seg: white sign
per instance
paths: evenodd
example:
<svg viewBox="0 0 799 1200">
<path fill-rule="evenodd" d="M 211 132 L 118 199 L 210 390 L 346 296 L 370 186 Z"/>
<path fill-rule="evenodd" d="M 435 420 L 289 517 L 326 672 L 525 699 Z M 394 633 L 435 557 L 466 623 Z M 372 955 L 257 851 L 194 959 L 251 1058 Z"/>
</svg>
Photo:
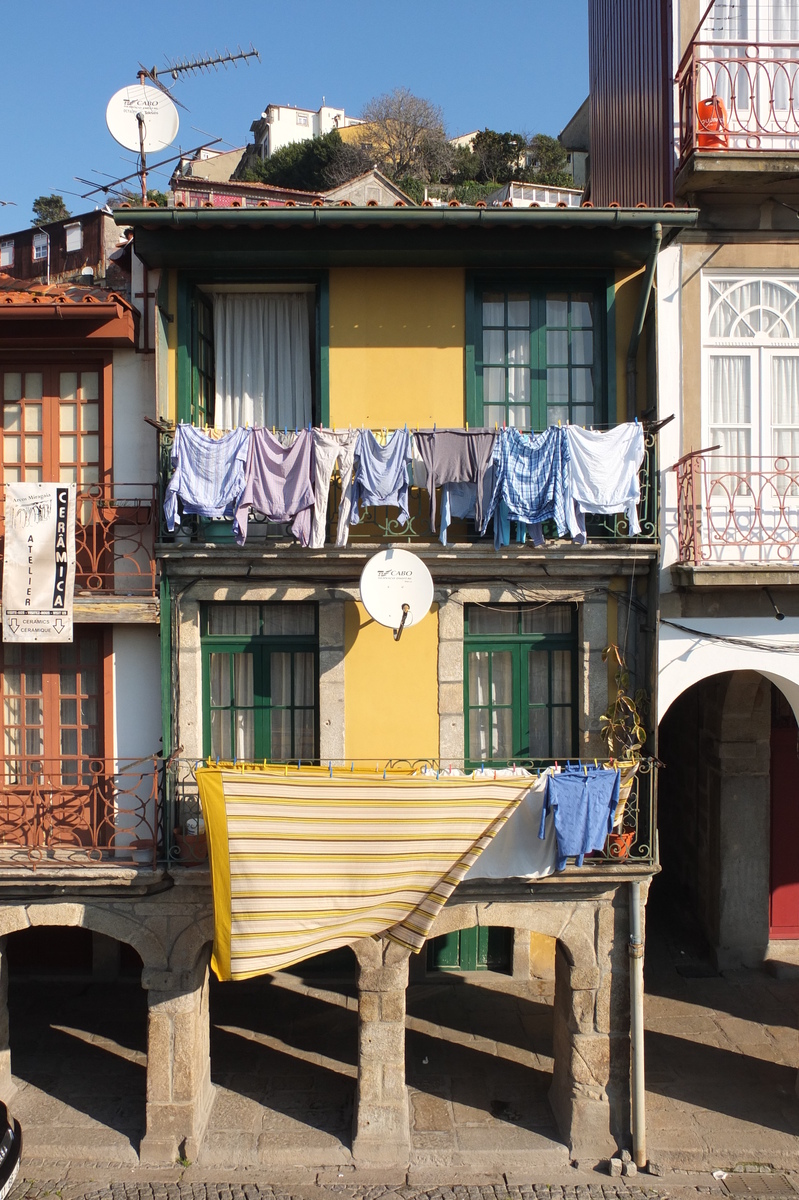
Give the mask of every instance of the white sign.
<svg viewBox="0 0 799 1200">
<path fill-rule="evenodd" d="M 2 592 L 3 638 L 4 642 L 72 642 L 73 602 L 75 570 L 76 485 L 72 483 L 6 483 L 5 488 L 5 537 Z"/>
</svg>

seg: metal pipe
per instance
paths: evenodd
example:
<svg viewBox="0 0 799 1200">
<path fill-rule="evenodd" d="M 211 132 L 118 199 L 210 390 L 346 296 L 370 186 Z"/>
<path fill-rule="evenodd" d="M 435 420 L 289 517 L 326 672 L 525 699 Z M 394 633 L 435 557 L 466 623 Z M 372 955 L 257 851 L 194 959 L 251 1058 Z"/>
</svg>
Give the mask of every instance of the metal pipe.
<svg viewBox="0 0 799 1200">
<path fill-rule="evenodd" d="M 632 1120 L 633 1158 L 638 1168 L 643 1169 L 647 1163 L 646 1136 L 644 1032 L 644 980 L 643 976 L 644 948 L 641 917 L 640 881 L 630 881 L 629 902 L 630 931 L 629 944 L 630 996 L 631 1018 L 631 1114 Z"/>
<path fill-rule="evenodd" d="M 657 260 L 663 237 L 663 224 L 659 221 L 652 226 L 652 244 L 645 268 L 636 317 L 629 344 L 627 359 L 627 419 L 632 420 L 636 417 L 637 401 L 637 354 L 645 322 L 648 305 L 654 281 Z"/>
</svg>

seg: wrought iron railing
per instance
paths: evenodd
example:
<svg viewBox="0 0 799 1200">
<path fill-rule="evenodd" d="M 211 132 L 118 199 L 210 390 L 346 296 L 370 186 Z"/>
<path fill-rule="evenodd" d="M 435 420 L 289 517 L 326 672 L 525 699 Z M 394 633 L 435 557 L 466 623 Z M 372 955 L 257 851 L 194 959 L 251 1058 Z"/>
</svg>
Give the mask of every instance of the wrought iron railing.
<svg viewBox="0 0 799 1200">
<path fill-rule="evenodd" d="M 607 839 L 603 850 L 595 852 L 586 860 L 593 864 L 627 863 L 641 865 L 657 865 L 657 761 L 646 757 L 631 768 L 630 764 L 619 764 L 622 770 L 620 803 L 616 811 L 613 830 Z M 170 761 L 165 780 L 166 790 L 164 856 L 168 862 L 185 866 L 202 865 L 207 861 L 207 849 L 195 771 L 203 763 L 182 759 Z M 464 771 L 450 761 L 424 759 L 364 760 L 347 760 L 341 763 L 323 762 L 323 766 L 341 766 L 362 771 L 374 769 L 378 777 L 384 772 L 396 769 L 418 774 L 423 772 L 446 778 L 454 771 Z M 492 772 L 513 765 L 536 774 L 558 765 L 554 760 L 517 760 L 515 764 L 486 762 L 479 769 L 491 776 Z M 289 775 L 298 773 L 302 765 L 296 762 L 279 765 Z M 585 761 L 586 766 L 595 764 L 595 759 Z"/>
<path fill-rule="evenodd" d="M 745 41 L 699 41 L 693 43 L 683 59 L 677 76 L 680 114 L 680 159 L 683 163 L 694 151 L 799 151 L 799 42 L 750 43 Z"/>
<path fill-rule="evenodd" d="M 685 456 L 674 465 L 677 478 L 677 530 L 680 563 L 697 565 L 711 561 L 724 562 L 791 561 L 799 546 L 799 460 L 787 457 L 761 458 L 737 458 L 713 455 L 706 451 L 698 451 Z"/>
<path fill-rule="evenodd" d="M 157 488 L 155 484 L 126 484 L 114 482 L 78 485 L 76 499 L 76 591 L 100 595 L 128 595 L 152 597 L 156 595 L 156 564 L 154 546 L 157 523 Z M 4 521 L 3 503 L 0 499 L 0 557 L 2 556 Z"/>
<path fill-rule="evenodd" d="M 153 869 L 164 851 L 159 827 L 164 770 L 157 757 L 134 761 L 91 757 L 63 757 L 56 759 L 6 756 L 0 768 L 0 867 L 116 866 L 121 867 L 146 866 Z"/>
<path fill-rule="evenodd" d="M 638 506 L 641 533 L 631 538 L 626 517 L 619 515 L 585 517 L 588 542 L 657 541 L 659 501 L 656 433 L 648 429 L 645 433 L 645 455 L 639 478 L 641 496 Z M 399 524 L 397 508 L 383 507 L 363 510 L 359 524 L 350 526 L 348 542 L 352 545 L 385 541 L 417 543 L 438 541 L 439 533 L 431 529 L 429 517 L 429 496 L 426 489 L 412 486 L 409 490 L 409 522 L 405 525 Z M 195 543 L 234 544 L 232 521 L 212 521 L 191 515 L 182 517 L 180 526 L 172 534 L 167 530 L 161 515 L 161 540 L 182 545 Z M 283 541 L 290 537 L 288 525 L 270 523 L 259 513 L 251 512 L 248 525 L 247 546 L 251 554 L 262 542 Z M 326 545 L 335 544 L 339 516 L 340 484 L 338 473 L 334 472 L 330 487 L 327 516 Z M 490 530 L 482 539 L 473 522 L 454 520 L 448 530 L 448 543 L 490 542 Z M 172 432 L 161 435 L 161 511 L 163 515 L 163 497 L 171 472 Z M 544 533 L 548 540 L 558 538 L 554 525 L 544 525 Z M 517 542 L 515 523 L 512 523 L 512 544 Z M 437 513 L 441 512 L 440 494 L 437 501 Z"/>
</svg>

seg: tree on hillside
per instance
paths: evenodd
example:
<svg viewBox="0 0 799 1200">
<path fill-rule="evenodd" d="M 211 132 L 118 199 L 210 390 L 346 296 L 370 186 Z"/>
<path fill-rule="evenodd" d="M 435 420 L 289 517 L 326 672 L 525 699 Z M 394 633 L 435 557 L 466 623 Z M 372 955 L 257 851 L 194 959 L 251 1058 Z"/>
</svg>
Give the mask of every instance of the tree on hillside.
<svg viewBox="0 0 799 1200">
<path fill-rule="evenodd" d="M 58 194 L 40 195 L 33 201 L 32 208 L 34 214 L 32 223 L 38 225 L 45 224 L 68 218 L 71 214 L 65 204 L 63 197 Z"/>
<path fill-rule="evenodd" d="M 574 187 L 574 181 L 567 169 L 567 155 L 565 150 L 557 139 L 544 134 L 537 134 L 529 140 L 530 164 L 522 177 L 527 181 L 551 186 Z"/>
<path fill-rule="evenodd" d="M 527 138 L 522 134 L 510 132 L 500 133 L 486 128 L 476 134 L 470 152 L 471 164 L 461 157 L 461 167 L 471 165 L 472 173 L 466 178 L 480 182 L 494 181 L 500 184 L 508 182 L 519 177 L 519 164 L 527 147 Z"/>
<path fill-rule="evenodd" d="M 327 172 L 343 145 L 340 134 L 335 130 L 327 134 L 307 140 L 289 144 L 277 150 L 267 159 L 250 161 L 242 171 L 234 173 L 234 178 L 249 182 L 259 182 L 287 188 L 310 191 L 322 191 L 328 188 Z"/>
<path fill-rule="evenodd" d="M 331 188 L 344 184 L 350 180 L 371 170 L 375 164 L 375 156 L 372 150 L 358 143 L 342 142 L 324 170 L 325 186 Z"/>
<path fill-rule="evenodd" d="M 451 156 L 451 149 L 446 140 L 442 110 L 430 101 L 416 96 L 406 88 L 396 88 L 391 92 L 375 97 L 366 104 L 360 116 L 368 126 L 368 139 L 364 130 L 364 139 L 372 145 L 374 155 L 383 171 L 393 179 L 411 176 L 422 179 L 441 176 L 445 165 Z"/>
</svg>

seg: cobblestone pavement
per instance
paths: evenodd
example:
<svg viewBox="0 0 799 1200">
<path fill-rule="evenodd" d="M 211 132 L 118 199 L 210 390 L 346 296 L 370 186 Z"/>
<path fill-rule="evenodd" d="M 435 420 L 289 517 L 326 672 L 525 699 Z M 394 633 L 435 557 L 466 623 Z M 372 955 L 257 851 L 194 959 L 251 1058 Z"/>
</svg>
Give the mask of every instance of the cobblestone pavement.
<svg viewBox="0 0 799 1200">
<path fill-rule="evenodd" d="M 9 1200 L 145 1200 L 698 1200 L 708 1193 L 721 1198 L 742 1197 L 796 1200 L 799 1189 L 799 1175 L 760 1173 L 728 1176 L 723 1182 L 710 1175 L 696 1175 L 675 1171 L 668 1178 L 636 1177 L 630 1180 L 613 1180 L 596 1172 L 578 1174 L 582 1182 L 513 1184 L 503 1178 L 490 1184 L 425 1187 L 408 1185 L 311 1183 L 297 1184 L 256 1181 L 212 1183 L 188 1180 L 186 1171 L 182 1178 L 167 1180 L 163 1172 L 135 1178 L 101 1185 L 90 1179 L 35 1181 L 28 1179 L 18 1181 Z"/>
</svg>

